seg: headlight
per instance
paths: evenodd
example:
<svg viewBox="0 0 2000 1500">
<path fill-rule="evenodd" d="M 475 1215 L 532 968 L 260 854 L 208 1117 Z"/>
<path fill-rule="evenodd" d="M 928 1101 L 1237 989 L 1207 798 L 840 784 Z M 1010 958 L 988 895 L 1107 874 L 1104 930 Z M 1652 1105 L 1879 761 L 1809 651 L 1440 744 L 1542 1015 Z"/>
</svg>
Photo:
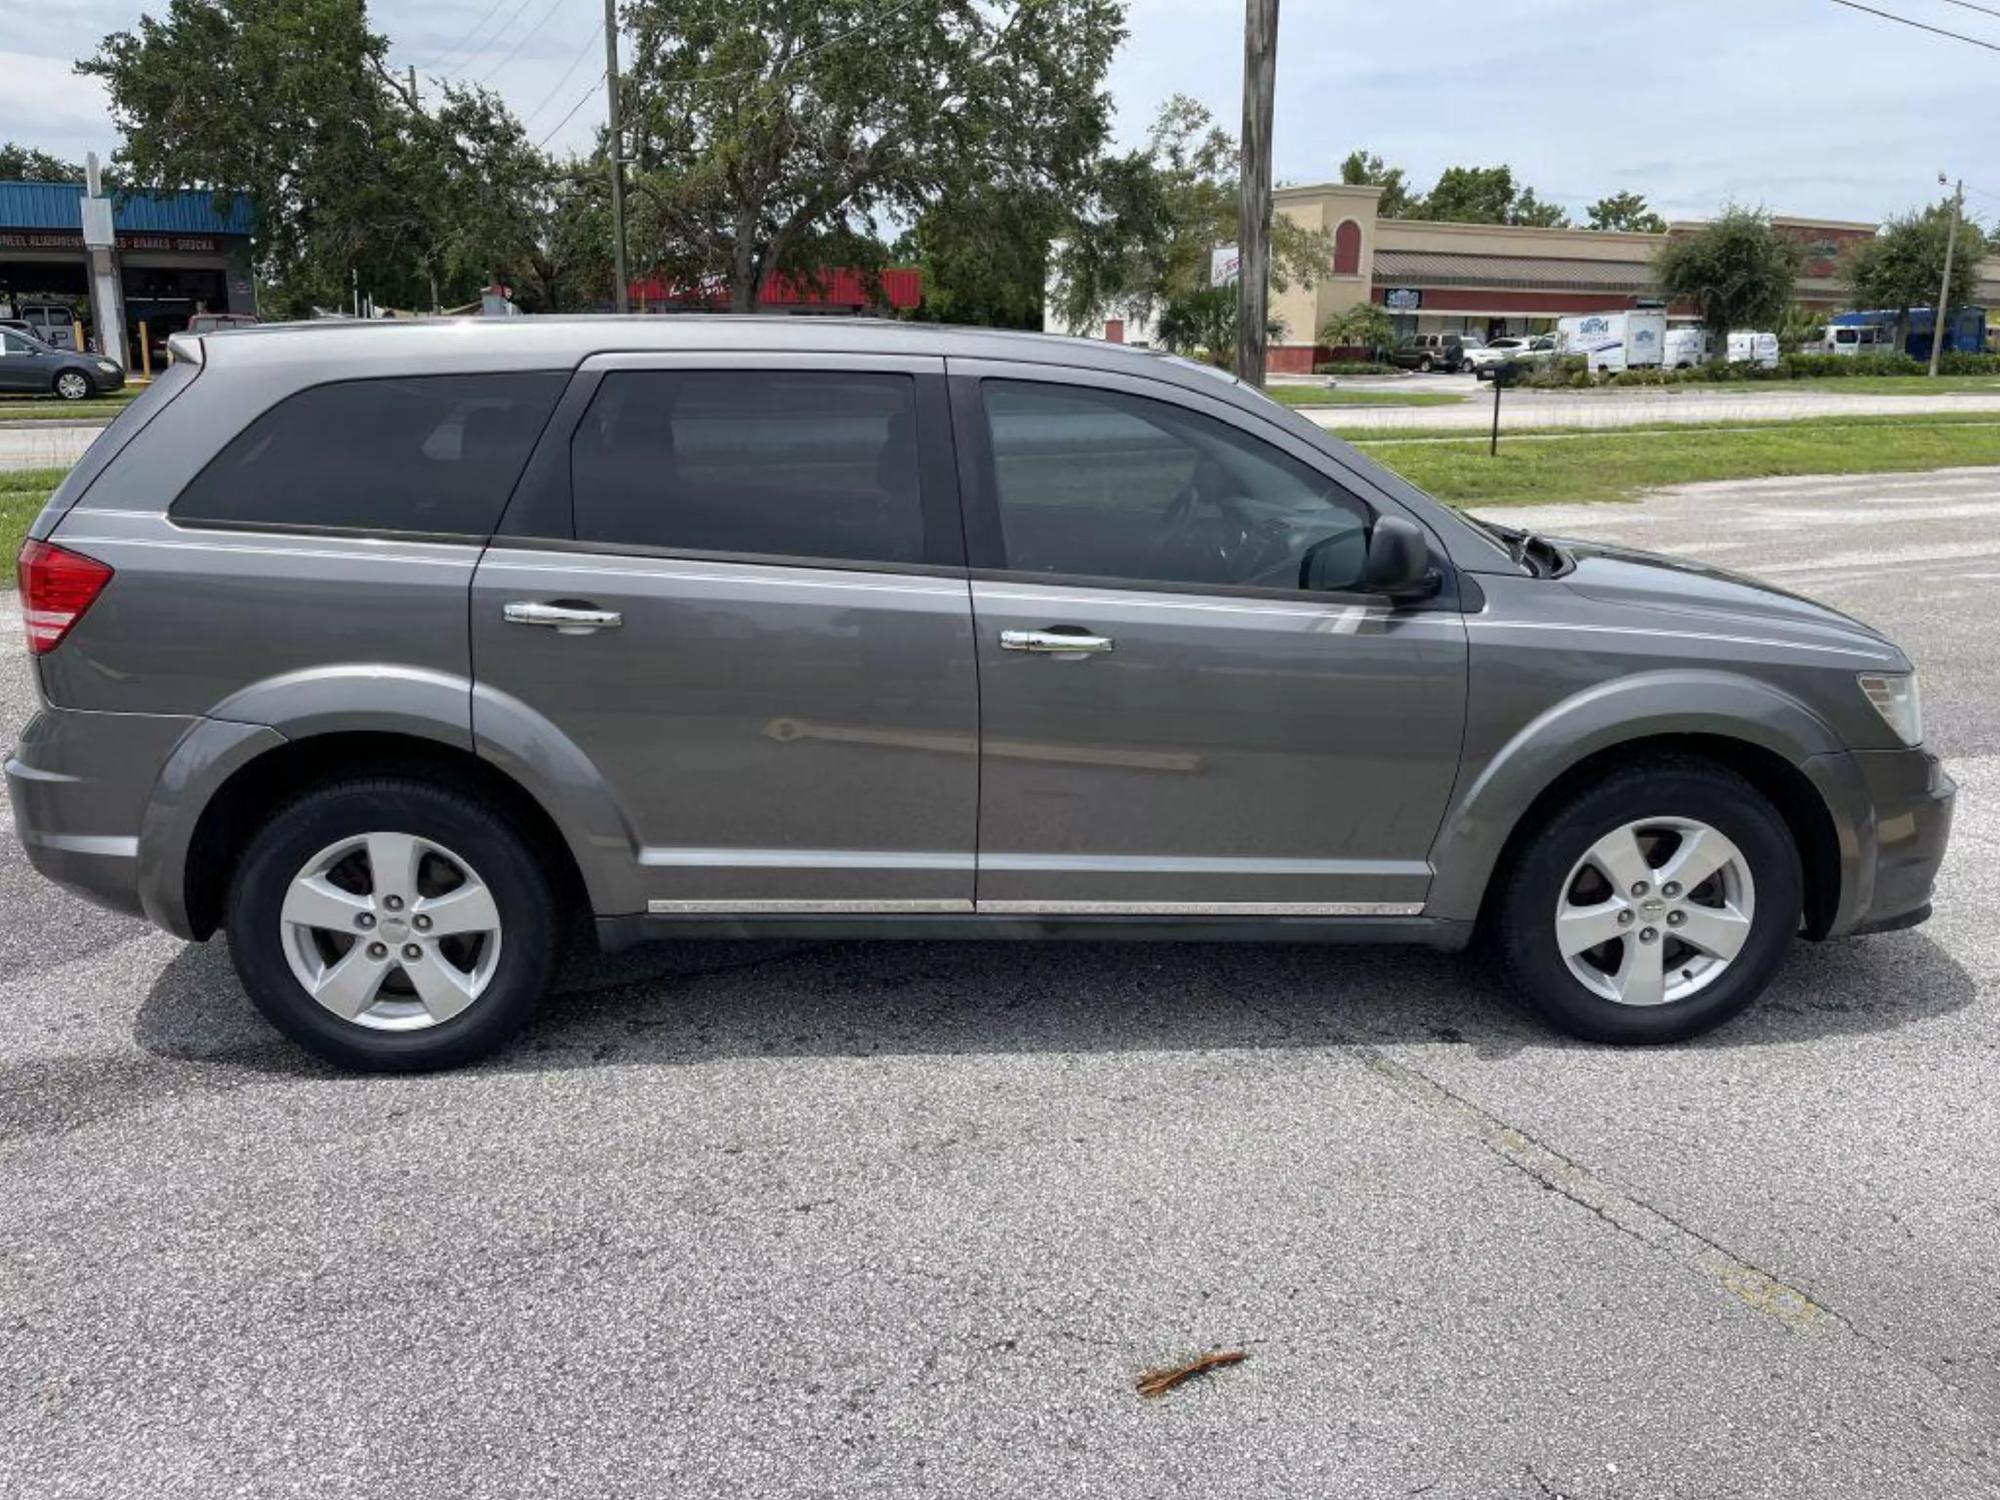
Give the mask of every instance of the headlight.
<svg viewBox="0 0 2000 1500">
<path fill-rule="evenodd" d="M 1857 680 L 1863 692 L 1895 734 L 1907 745 L 1916 746 L 1923 740 L 1919 689 L 1915 673 L 1904 674 L 1860 674 Z"/>
<path fill-rule="evenodd" d="M 118 373 L 121 369 L 116 363 L 107 359 L 101 359 L 97 362 L 100 369 L 107 373 Z"/>
</svg>

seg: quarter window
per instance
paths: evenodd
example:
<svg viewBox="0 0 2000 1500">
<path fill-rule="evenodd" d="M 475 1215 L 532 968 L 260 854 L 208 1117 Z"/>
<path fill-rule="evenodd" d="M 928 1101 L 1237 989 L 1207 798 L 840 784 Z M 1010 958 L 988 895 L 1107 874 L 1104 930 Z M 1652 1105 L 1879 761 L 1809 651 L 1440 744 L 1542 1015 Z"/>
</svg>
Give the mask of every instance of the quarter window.
<svg viewBox="0 0 2000 1500">
<path fill-rule="evenodd" d="M 571 472 L 576 539 L 687 551 L 787 556 L 819 560 L 912 563 L 923 561 L 925 538 L 920 496 L 914 381 L 910 376 L 867 372 L 688 371 L 615 371 L 605 376 L 571 443 Z"/>
<path fill-rule="evenodd" d="M 1169 584 L 1349 591 L 1362 585 L 1370 513 L 1364 504 L 1300 462 L 1232 426 L 1173 404 L 1088 388 L 990 380 L 982 385 L 1005 565 L 1009 570 Z"/>
<path fill-rule="evenodd" d="M 556 372 L 352 380 L 306 389 L 251 422 L 188 486 L 170 509 L 174 519 L 209 523 L 322 527 L 371 532 L 406 532 L 484 538 L 490 534 L 568 375 Z"/>
</svg>

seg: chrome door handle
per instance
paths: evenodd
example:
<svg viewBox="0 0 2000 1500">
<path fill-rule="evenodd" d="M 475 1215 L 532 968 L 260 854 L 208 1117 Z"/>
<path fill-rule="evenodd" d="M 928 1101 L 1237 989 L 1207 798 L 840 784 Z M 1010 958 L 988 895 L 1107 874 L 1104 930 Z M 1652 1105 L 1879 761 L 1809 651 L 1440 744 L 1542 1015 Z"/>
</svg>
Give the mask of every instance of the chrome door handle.
<svg viewBox="0 0 2000 1500">
<path fill-rule="evenodd" d="M 563 634 L 588 634 L 600 629 L 621 627 L 623 618 L 619 612 L 591 607 L 517 601 L 505 604 L 502 615 L 506 623 L 552 628 Z"/>
<path fill-rule="evenodd" d="M 1055 630 L 1002 630 L 999 640 L 1003 650 L 1052 655 L 1079 656 L 1112 652 L 1116 646 L 1113 638 L 1086 634 L 1073 634 Z"/>
</svg>

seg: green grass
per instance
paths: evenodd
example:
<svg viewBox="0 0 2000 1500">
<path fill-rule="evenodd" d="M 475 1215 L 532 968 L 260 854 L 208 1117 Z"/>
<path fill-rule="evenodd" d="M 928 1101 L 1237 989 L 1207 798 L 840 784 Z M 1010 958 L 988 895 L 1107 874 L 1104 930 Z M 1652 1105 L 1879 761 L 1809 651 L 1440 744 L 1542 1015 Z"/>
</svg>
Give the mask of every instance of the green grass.
<svg viewBox="0 0 2000 1500">
<path fill-rule="evenodd" d="M 0 549 L 4 549 L 4 562 L 7 566 L 5 586 L 13 587 L 12 559 L 18 554 L 28 527 L 67 472 L 63 467 L 0 472 Z"/>
<path fill-rule="evenodd" d="M 2000 422 L 1906 421 L 1892 424 L 1791 423 L 1748 430 L 1723 430 L 1694 426 L 1648 432 L 1608 431 L 1568 440 L 1512 440 L 1504 433 L 1497 458 L 1488 456 L 1486 438 L 1455 435 L 1450 441 L 1364 440 L 1355 445 L 1433 495 L 1454 504 L 1523 504 L 1626 499 L 1648 488 L 1683 483 L 1792 475 L 1825 475 L 1920 471 L 1957 466 L 2000 465 Z"/>
<path fill-rule="evenodd" d="M 1415 406 L 1435 406 L 1461 404 L 1466 397 L 1444 393 L 1400 393 L 1392 390 L 1335 388 L 1301 385 L 1273 385 L 1266 388 L 1266 394 L 1290 407 L 1329 407 L 1374 405 Z"/>
<path fill-rule="evenodd" d="M 1745 416 L 1698 422 L 1652 421 L 1600 426 L 1569 424 L 1503 426 L 1501 447 L 1513 439 L 1581 439 L 1613 436 L 1774 430 L 1831 431 L 1862 427 L 1952 426 L 2000 426 L 2000 410 L 1905 413 L 1869 413 L 1801 418 Z M 1486 428 L 1403 426 L 1356 426 L 1331 423 L 1325 429 L 1355 444 L 1470 440 L 1476 434 L 1482 443 L 1486 441 Z"/>
<path fill-rule="evenodd" d="M 143 389 L 129 387 L 105 396 L 69 402 L 50 396 L 0 395 L 0 426 L 14 425 L 26 422 L 65 422 L 96 423 L 107 422 L 118 414 Z"/>
</svg>

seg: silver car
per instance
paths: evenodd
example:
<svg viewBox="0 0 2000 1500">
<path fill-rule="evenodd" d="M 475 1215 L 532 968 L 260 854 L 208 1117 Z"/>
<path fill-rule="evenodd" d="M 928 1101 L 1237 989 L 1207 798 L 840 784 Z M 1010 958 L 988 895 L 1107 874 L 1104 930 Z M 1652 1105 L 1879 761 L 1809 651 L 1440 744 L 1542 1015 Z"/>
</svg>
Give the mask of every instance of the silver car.
<svg viewBox="0 0 2000 1500">
<path fill-rule="evenodd" d="M 26 624 L 44 702 L 7 767 L 18 837 L 44 874 L 194 941 L 224 930 L 250 998 L 301 1045 L 351 1067 L 409 1069 L 461 1063 L 501 1047 L 531 1016 L 572 933 L 609 948 L 656 937 L 1075 938 L 1413 942 L 1454 949 L 1486 934 L 1524 998 L 1565 1031 L 1618 1043 L 1683 1039 L 1730 1018 L 1763 991 L 1795 937 L 1840 938 L 1923 921 L 1947 834 L 1954 788 L 1923 743 L 1912 663 L 1866 625 L 1743 576 L 1485 525 L 1434 501 L 1312 424 L 1216 372 L 1101 343 L 958 329 L 813 320 L 676 318 L 278 326 L 176 340 L 176 363 L 103 433 L 38 518 L 21 560 Z"/>
</svg>

